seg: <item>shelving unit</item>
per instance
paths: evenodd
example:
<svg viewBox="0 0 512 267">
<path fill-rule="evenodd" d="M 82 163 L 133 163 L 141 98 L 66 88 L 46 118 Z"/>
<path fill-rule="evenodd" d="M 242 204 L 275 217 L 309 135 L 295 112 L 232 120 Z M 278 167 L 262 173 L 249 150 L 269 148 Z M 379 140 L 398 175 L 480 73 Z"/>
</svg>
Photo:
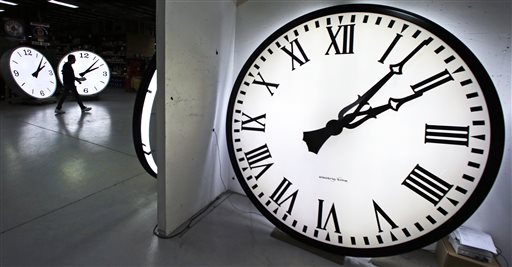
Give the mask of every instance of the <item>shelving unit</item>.
<svg viewBox="0 0 512 267">
<path fill-rule="evenodd" d="M 124 36 L 120 37 L 112 37 L 112 39 L 107 39 L 101 42 L 101 50 L 100 54 L 105 60 L 109 65 L 111 73 L 111 77 L 108 86 L 113 87 L 124 87 L 125 81 L 127 77 L 126 45 L 126 39 Z"/>
</svg>

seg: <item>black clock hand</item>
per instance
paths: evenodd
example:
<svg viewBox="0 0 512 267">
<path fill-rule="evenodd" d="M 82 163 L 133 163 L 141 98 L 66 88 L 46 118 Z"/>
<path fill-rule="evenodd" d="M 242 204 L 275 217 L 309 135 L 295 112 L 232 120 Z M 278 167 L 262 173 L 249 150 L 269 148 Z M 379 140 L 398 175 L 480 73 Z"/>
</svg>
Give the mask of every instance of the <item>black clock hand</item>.
<svg viewBox="0 0 512 267">
<path fill-rule="evenodd" d="M 425 46 L 431 43 L 433 38 L 428 38 L 423 41 L 400 62 L 396 64 L 389 65 L 390 71 L 373 86 L 355 101 L 345 107 L 339 112 L 337 120 L 330 120 L 325 127 L 320 129 L 303 133 L 303 141 L 307 144 L 309 152 L 317 153 L 330 136 L 339 135 L 346 126 L 350 124 L 353 120 L 357 118 L 363 106 L 367 105 L 369 100 L 377 93 L 390 78 L 397 74 L 401 76 L 403 66 L 419 51 Z M 345 114 L 354 108 L 355 106 L 356 108 L 351 114 Z"/>
<path fill-rule="evenodd" d="M 353 129 L 359 126 L 369 119 L 375 118 L 380 114 L 390 109 L 397 111 L 400 107 L 400 106 L 409 101 L 417 98 L 423 95 L 423 92 L 418 92 L 403 98 L 390 98 L 387 104 L 376 107 L 370 107 L 368 110 L 351 113 L 345 116 L 340 120 L 332 120 L 328 122 L 325 128 L 324 128 L 309 132 L 304 132 L 303 140 L 306 141 L 311 152 L 317 153 L 321 146 L 317 146 L 318 150 L 316 152 L 311 150 L 312 149 L 317 148 L 315 147 L 311 147 L 310 144 L 315 145 L 314 140 L 326 140 L 330 137 L 332 132 L 332 128 L 338 130 L 339 125 L 343 125 L 341 127 L 340 134 L 343 128 Z M 317 139 L 308 139 L 310 143 L 307 142 L 306 139 L 311 137 L 312 136 Z"/>
<path fill-rule="evenodd" d="M 95 70 L 99 68 L 100 67 L 96 67 L 94 68 L 93 68 L 79 74 L 83 77 L 85 74 L 86 74 Z"/>
<path fill-rule="evenodd" d="M 390 70 L 384 77 L 371 88 L 361 96 L 357 100 L 346 107 L 342 109 L 338 115 L 338 119 L 342 120 L 341 119 L 345 113 L 356 105 L 358 105 L 354 113 L 359 112 L 363 106 L 367 104 L 370 99 L 375 95 L 390 78 L 397 74 L 401 76 L 403 66 L 420 50 L 425 46 L 429 44 L 434 39 L 428 38 L 423 41 L 412 51 L 400 62 L 396 64 L 392 64 L 389 66 Z"/>
<path fill-rule="evenodd" d="M 357 127 L 362 124 L 367 120 L 371 118 L 376 118 L 377 115 L 387 110 L 391 109 L 396 111 L 405 103 L 412 100 L 422 96 L 426 92 L 443 84 L 450 81 L 453 81 L 454 79 L 449 73 L 447 69 L 420 83 L 410 86 L 414 93 L 408 96 L 401 98 L 389 98 L 388 104 L 380 106 L 373 108 L 371 107 L 368 109 L 355 114 L 357 120 L 345 125 L 345 128 L 352 129 Z M 361 118 L 357 118 L 361 116 L 365 116 Z"/>
<path fill-rule="evenodd" d="M 376 116 L 390 109 L 396 111 L 405 103 L 412 100 L 422 96 L 424 92 L 414 93 L 410 95 L 403 98 L 390 98 L 387 104 L 367 109 L 369 110 L 362 111 L 356 114 L 354 114 L 357 119 L 357 120 L 346 125 L 345 124 L 345 128 L 349 129 L 353 129 L 359 126 L 369 119 L 378 117 Z M 356 117 L 365 116 L 361 118 Z"/>
<path fill-rule="evenodd" d="M 97 67 L 93 69 L 91 69 L 99 60 L 99 59 L 97 60 L 90 66 L 84 71 L 79 74 L 82 77 L 86 74 L 98 68 L 99 67 Z"/>
<path fill-rule="evenodd" d="M 32 72 L 32 76 L 36 78 L 38 77 L 38 73 L 46 66 L 44 64 L 42 68 L 41 66 L 43 58 L 41 58 L 40 62 L 37 69 L 33 74 Z"/>
</svg>

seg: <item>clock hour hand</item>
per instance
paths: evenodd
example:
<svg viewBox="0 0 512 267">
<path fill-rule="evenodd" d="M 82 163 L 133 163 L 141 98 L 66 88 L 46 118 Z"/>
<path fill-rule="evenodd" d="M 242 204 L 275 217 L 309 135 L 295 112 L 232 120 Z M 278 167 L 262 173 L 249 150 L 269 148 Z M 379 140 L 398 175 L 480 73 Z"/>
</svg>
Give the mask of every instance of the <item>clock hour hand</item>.
<svg viewBox="0 0 512 267">
<path fill-rule="evenodd" d="M 93 69 L 92 68 L 99 60 L 99 59 L 97 60 L 90 66 L 84 71 L 78 74 L 82 77 L 86 74 L 100 67 L 97 67 Z"/>
<path fill-rule="evenodd" d="M 344 127 L 348 129 L 353 129 L 359 126 L 369 119 L 378 117 L 376 116 L 390 109 L 396 111 L 405 103 L 412 100 L 422 96 L 423 92 L 415 93 L 408 96 L 401 98 L 390 98 L 387 104 L 375 107 L 370 107 L 369 109 L 356 114 L 356 117 L 362 117 L 355 120 L 356 121 L 349 123 Z"/>
<path fill-rule="evenodd" d="M 351 122 L 345 126 L 345 128 L 352 129 L 357 127 L 362 124 L 367 120 L 371 118 L 376 118 L 377 115 L 387 110 L 391 109 L 396 111 L 405 103 L 422 96 L 426 92 L 443 84 L 450 81 L 453 81 L 454 79 L 449 73 L 447 69 L 417 84 L 410 86 L 414 94 L 401 98 L 389 98 L 388 104 L 380 106 L 373 108 L 371 107 L 364 111 L 362 111 L 356 114 L 356 118 Z M 361 116 L 365 117 L 357 118 Z"/>
<path fill-rule="evenodd" d="M 320 149 L 330 136 L 338 135 L 354 120 L 358 117 L 363 107 L 368 105 L 368 101 L 391 77 L 399 72 L 394 71 L 393 65 L 390 66 L 390 71 L 363 95 L 358 97 L 358 99 L 345 107 L 339 112 L 337 120 L 330 120 L 325 127 L 320 129 L 303 133 L 303 140 L 306 144 L 310 152 L 317 154 Z M 347 114 L 351 109 L 353 111 Z"/>
<path fill-rule="evenodd" d="M 332 136 L 338 135 L 357 118 L 361 114 L 361 110 L 364 106 L 368 105 L 368 101 L 380 90 L 387 81 L 395 75 L 401 75 L 403 66 L 418 52 L 425 46 L 426 46 L 432 42 L 433 38 L 429 37 L 416 46 L 403 60 L 396 64 L 391 64 L 389 67 L 390 71 L 373 86 L 355 101 L 345 107 L 339 112 L 337 120 L 330 120 L 325 127 L 320 129 L 303 133 L 303 140 L 306 144 L 309 151 L 316 154 L 327 140 Z M 353 110 L 350 114 L 346 113 Z"/>
<path fill-rule="evenodd" d="M 40 61 L 40 62 L 36 71 L 33 73 L 32 74 L 33 77 L 37 78 L 39 73 L 45 66 L 46 62 L 45 63 L 41 68 L 41 66 L 43 59 L 42 57 Z"/>
<path fill-rule="evenodd" d="M 86 74 L 95 70 L 99 68 L 100 67 L 97 67 L 90 69 L 84 72 L 80 73 L 81 78 L 82 77 Z"/>
<path fill-rule="evenodd" d="M 409 101 L 417 98 L 423 95 L 423 92 L 418 92 L 403 98 L 390 98 L 387 104 L 376 107 L 371 107 L 366 110 L 352 113 L 345 116 L 340 120 L 332 120 L 327 123 L 326 127 L 312 131 L 303 133 L 303 139 L 306 143 L 310 152 L 317 153 L 325 142 L 331 136 L 341 133 L 344 128 L 349 129 L 353 129 L 359 126 L 369 119 L 375 118 L 380 114 L 390 109 L 397 111 L 400 107 L 400 106 Z"/>
</svg>

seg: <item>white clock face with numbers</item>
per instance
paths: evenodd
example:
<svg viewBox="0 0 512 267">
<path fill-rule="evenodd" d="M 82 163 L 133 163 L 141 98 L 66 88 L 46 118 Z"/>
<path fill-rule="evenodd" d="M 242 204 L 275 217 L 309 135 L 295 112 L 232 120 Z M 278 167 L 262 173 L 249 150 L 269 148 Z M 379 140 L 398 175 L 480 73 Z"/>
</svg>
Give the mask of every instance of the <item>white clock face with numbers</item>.
<svg viewBox="0 0 512 267">
<path fill-rule="evenodd" d="M 8 54 L 6 54 L 8 62 L 9 72 L 7 79 L 13 89 L 20 89 L 25 93 L 34 98 L 43 99 L 52 96 L 56 89 L 56 78 L 53 68 L 45 56 L 37 50 L 29 47 L 18 47 Z M 5 64 L 4 59 L 1 64 Z"/>
<path fill-rule="evenodd" d="M 94 95 L 100 93 L 109 83 L 111 73 L 108 65 L 102 57 L 90 51 L 80 50 L 82 51 L 75 51 L 64 56 L 61 60 L 58 67 L 59 73 L 59 78 L 62 84 L 62 69 L 64 65 L 68 60 L 68 55 L 73 54 L 77 60 L 72 66 L 75 72 L 75 77 L 81 78 L 82 77 L 87 79 L 80 83 L 76 82 L 75 84 L 80 95 Z"/>
<path fill-rule="evenodd" d="M 394 8 L 375 5 L 346 5 L 327 8 L 307 14 L 281 27 L 256 49 L 240 72 L 230 98 L 227 121 L 227 140 L 231 161 L 238 179 L 247 195 L 262 213 L 280 229 L 301 240 L 324 249 L 345 255 L 366 256 L 390 255 L 412 250 L 436 241 L 463 223 L 476 209 L 490 190 L 500 166 L 504 140 L 502 111 L 495 89 L 488 75 L 477 59 L 458 39 L 436 24 L 420 16 Z"/>
</svg>

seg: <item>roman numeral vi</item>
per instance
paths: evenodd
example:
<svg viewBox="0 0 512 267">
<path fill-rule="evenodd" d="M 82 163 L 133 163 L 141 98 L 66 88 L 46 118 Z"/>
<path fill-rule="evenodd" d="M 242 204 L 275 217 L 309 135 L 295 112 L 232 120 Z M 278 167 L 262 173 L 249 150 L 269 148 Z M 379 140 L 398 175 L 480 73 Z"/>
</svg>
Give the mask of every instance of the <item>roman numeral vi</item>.
<svg viewBox="0 0 512 267">
<path fill-rule="evenodd" d="M 339 234 L 341 233 L 339 225 L 339 222 L 334 203 L 331 206 L 327 215 L 324 222 L 323 208 L 324 200 L 320 199 L 318 199 L 318 213 L 317 228 L 319 229 L 326 230 L 327 226 L 330 221 L 332 221 L 332 225 L 334 226 L 335 232 Z"/>
<path fill-rule="evenodd" d="M 284 177 L 283 178 L 283 179 L 276 189 L 274 191 L 270 197 L 278 206 L 280 206 L 284 203 L 288 201 L 289 202 L 287 212 L 289 214 L 291 214 L 296 199 L 298 194 L 298 189 L 291 193 L 289 195 L 285 197 L 285 195 L 292 185 L 292 183 Z"/>
</svg>

